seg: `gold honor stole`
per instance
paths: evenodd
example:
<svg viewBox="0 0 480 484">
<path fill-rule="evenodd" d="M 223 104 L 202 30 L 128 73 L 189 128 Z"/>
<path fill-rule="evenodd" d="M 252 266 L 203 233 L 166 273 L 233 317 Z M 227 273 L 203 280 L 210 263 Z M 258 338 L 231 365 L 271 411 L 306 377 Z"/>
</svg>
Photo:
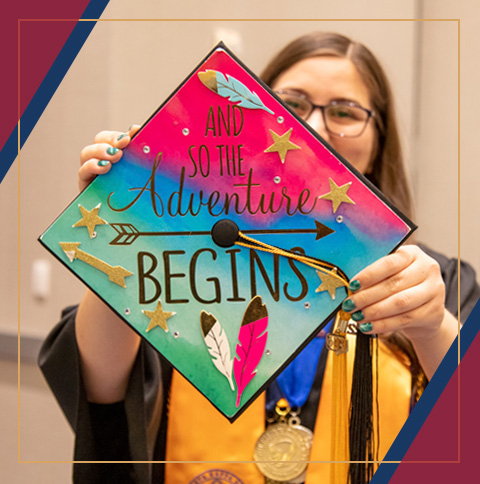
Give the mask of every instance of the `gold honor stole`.
<svg viewBox="0 0 480 484">
<path fill-rule="evenodd" d="M 264 484 L 265 479 L 253 461 L 253 453 L 256 442 L 265 429 L 265 396 L 264 392 L 232 425 L 209 401 L 178 373 L 174 370 L 171 387 L 166 449 L 165 484 L 194 484 L 210 481 L 212 475 L 229 476 L 227 482 L 242 484 Z M 409 367 L 381 342 L 378 351 L 379 393 L 378 397 L 380 438 L 379 459 L 382 460 L 409 415 L 411 388 L 411 376 Z M 331 466 L 331 432 L 330 417 L 332 409 L 332 352 L 328 354 L 310 460 L 307 470 L 306 484 L 329 482 Z M 348 384 L 350 388 L 353 367 L 354 351 L 348 351 Z M 350 341 L 350 348 L 354 348 L 354 341 Z"/>
</svg>

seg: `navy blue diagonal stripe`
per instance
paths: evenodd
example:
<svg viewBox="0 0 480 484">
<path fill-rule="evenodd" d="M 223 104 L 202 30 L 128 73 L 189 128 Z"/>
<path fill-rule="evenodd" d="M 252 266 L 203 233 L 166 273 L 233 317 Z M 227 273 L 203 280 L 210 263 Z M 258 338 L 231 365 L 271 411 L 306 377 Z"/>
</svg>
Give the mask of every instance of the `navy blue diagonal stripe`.
<svg viewBox="0 0 480 484">
<path fill-rule="evenodd" d="M 458 336 L 447 353 L 416 406 L 386 455 L 384 460 L 389 461 L 398 461 L 402 460 L 434 406 L 456 370 L 458 365 Z M 478 301 L 472 312 L 462 328 L 460 338 L 460 358 L 461 360 L 477 335 L 480 327 L 480 301 Z M 384 463 L 379 466 L 370 484 L 383 484 L 389 482 L 397 468 L 399 464 L 392 464 Z"/>
<path fill-rule="evenodd" d="M 92 30 L 96 24 L 95 20 L 90 22 L 78 22 L 74 28 L 54 62 L 24 112 L 20 120 L 21 134 L 20 147 L 22 147 L 34 128 L 36 124 L 55 92 Z M 0 184 L 16 157 L 18 153 L 18 123 L 10 135 L 0 153 Z M 110 0 L 91 0 L 83 13 L 81 18 L 86 19 L 95 19 L 100 17 Z"/>
</svg>

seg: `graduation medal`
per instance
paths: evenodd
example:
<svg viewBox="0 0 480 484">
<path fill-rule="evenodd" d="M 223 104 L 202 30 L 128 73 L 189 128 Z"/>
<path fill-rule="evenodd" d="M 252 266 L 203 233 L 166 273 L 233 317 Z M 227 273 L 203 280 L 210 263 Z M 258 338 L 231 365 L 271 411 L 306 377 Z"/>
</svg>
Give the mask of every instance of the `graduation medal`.
<svg viewBox="0 0 480 484">
<path fill-rule="evenodd" d="M 347 293 L 348 278 L 402 244 L 415 226 L 386 201 L 383 195 L 291 111 L 221 43 L 212 50 L 172 94 L 144 124 L 108 174 L 99 176 L 74 200 L 40 237 L 41 243 L 214 404 L 230 421 L 234 421 L 337 311 Z"/>
<path fill-rule="evenodd" d="M 254 458 L 261 472 L 269 479 L 276 482 L 286 482 L 290 483 L 303 482 L 313 441 L 313 432 L 300 424 L 300 419 L 295 416 L 290 416 L 291 409 L 285 400 L 281 399 L 277 404 L 275 412 L 277 416 L 275 423 L 270 424 L 257 441 L 254 452 Z"/>
</svg>

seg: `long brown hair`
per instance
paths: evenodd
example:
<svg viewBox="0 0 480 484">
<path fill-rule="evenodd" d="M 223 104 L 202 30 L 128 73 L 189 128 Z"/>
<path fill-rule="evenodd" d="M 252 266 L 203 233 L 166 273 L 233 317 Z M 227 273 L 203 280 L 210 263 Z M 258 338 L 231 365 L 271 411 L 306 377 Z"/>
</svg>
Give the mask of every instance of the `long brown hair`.
<svg viewBox="0 0 480 484">
<path fill-rule="evenodd" d="M 406 175 L 398 132 L 393 99 L 389 82 L 383 69 L 371 51 L 361 43 L 355 42 L 342 34 L 319 32 L 314 32 L 302 36 L 285 46 L 269 63 L 260 76 L 265 83 L 271 86 L 280 75 L 301 60 L 318 56 L 332 56 L 346 58 L 352 61 L 369 91 L 371 104 L 376 114 L 375 118 L 377 137 L 371 171 L 365 176 L 376 186 L 408 217 L 412 216 L 412 205 L 410 191 Z M 419 397 L 426 382 L 423 371 L 410 341 L 400 333 L 392 333 L 382 338 L 393 351 L 400 351 L 408 357 L 412 374 L 412 406 Z"/>
<path fill-rule="evenodd" d="M 377 141 L 371 172 L 365 176 L 371 181 L 408 217 L 412 217 L 412 206 L 410 192 L 404 167 L 401 147 L 398 134 L 393 98 L 388 80 L 380 64 L 368 48 L 342 35 L 334 33 L 314 32 L 305 35 L 291 42 L 276 55 L 269 63 L 260 76 L 265 83 L 271 86 L 282 73 L 301 60 L 318 56 L 331 56 L 347 58 L 355 65 L 369 91 L 371 104 L 376 114 L 375 119 L 377 135 Z"/>
</svg>

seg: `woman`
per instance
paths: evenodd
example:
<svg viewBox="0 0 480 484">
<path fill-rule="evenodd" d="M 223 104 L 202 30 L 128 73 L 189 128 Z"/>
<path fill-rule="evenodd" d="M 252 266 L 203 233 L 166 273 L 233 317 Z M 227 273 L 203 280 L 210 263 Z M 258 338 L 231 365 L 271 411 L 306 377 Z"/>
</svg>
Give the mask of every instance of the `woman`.
<svg viewBox="0 0 480 484">
<path fill-rule="evenodd" d="M 129 460 L 247 461 L 252 459 L 253 448 L 263 429 L 265 402 L 259 398 L 233 426 L 209 406 L 204 407 L 201 398 L 178 379 L 151 348 L 88 290 L 79 306 L 65 311 L 63 320 L 52 333 L 42 349 L 40 364 L 77 434 L 75 460 Z M 263 78 L 301 117 L 356 168 L 373 182 L 407 215 L 411 214 L 409 191 L 404 173 L 390 91 L 384 73 L 371 53 L 363 46 L 337 34 L 314 33 L 297 39 L 276 56 L 265 70 Z M 343 303 L 343 309 L 352 314 L 362 333 L 379 335 L 386 344 L 382 350 L 398 371 L 408 374 L 408 384 L 397 390 L 408 397 L 422 384 L 421 376 L 431 377 L 457 334 L 457 263 L 417 245 L 408 245 L 371 265 L 352 278 L 353 295 Z M 170 483 L 223 482 L 265 482 L 255 464 L 154 465 L 125 463 L 113 466 L 85 464 L 75 466 L 75 482 L 133 482 L 137 483 L 164 482 Z M 127 133 L 104 131 L 95 136 L 94 144 L 82 149 L 79 183 L 81 189 L 121 159 L 122 152 L 139 127 L 134 125 Z M 318 366 L 312 390 L 302 410 L 302 422 L 313 429 L 327 416 L 328 372 L 325 368 L 326 355 Z M 472 268 L 462 265 L 461 318 L 466 318 L 480 294 Z M 384 454 L 408 414 L 407 405 L 401 416 L 387 416 L 390 434 L 380 436 Z M 329 442 L 315 431 L 311 460 L 329 460 Z M 309 465 L 306 483 L 328 479 L 331 465 Z M 351 117 L 350 130 L 338 125 L 338 116 Z M 267 406 L 275 401 L 276 387 L 267 392 Z M 170 392 L 170 412 L 167 419 L 166 397 Z M 390 381 L 388 391 L 396 391 L 396 381 Z M 304 474 L 289 482 L 303 482 Z M 73 392 L 66 391 L 66 381 Z"/>
</svg>

